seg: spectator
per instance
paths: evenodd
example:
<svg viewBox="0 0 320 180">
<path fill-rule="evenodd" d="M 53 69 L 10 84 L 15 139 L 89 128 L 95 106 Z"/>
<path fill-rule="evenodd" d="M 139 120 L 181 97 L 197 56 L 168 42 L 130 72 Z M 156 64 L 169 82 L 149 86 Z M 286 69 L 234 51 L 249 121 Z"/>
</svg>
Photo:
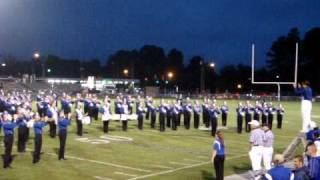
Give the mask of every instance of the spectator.
<svg viewBox="0 0 320 180">
<path fill-rule="evenodd" d="M 294 176 L 290 169 L 283 166 L 284 159 L 283 155 L 279 154 L 276 154 L 274 157 L 274 167 L 268 171 L 268 173 L 272 178 L 272 180 L 293 180 Z"/>
<path fill-rule="evenodd" d="M 308 167 L 310 174 L 311 180 L 320 180 L 320 156 L 317 156 L 317 150 L 315 144 L 313 142 L 309 142 L 307 145 L 306 149 L 307 153 L 309 156 Z"/>
<path fill-rule="evenodd" d="M 211 160 L 214 165 L 216 177 L 217 180 L 223 180 L 224 176 L 224 170 L 225 152 L 225 148 L 224 139 L 223 135 L 221 131 L 217 131 L 216 134 L 216 138 L 213 145 L 212 154 Z"/>
<path fill-rule="evenodd" d="M 319 134 L 319 130 L 320 131 L 315 122 L 313 121 L 311 121 L 309 127 L 310 130 L 306 133 L 306 138 L 308 141 L 312 141 L 312 142 L 316 140 L 316 135 Z"/>
<path fill-rule="evenodd" d="M 295 169 L 293 170 L 294 176 L 294 180 L 310 180 L 309 172 L 308 168 L 304 165 L 304 161 L 303 156 L 299 155 L 297 155 L 296 157 L 295 155 L 294 161 L 294 165 Z"/>
</svg>

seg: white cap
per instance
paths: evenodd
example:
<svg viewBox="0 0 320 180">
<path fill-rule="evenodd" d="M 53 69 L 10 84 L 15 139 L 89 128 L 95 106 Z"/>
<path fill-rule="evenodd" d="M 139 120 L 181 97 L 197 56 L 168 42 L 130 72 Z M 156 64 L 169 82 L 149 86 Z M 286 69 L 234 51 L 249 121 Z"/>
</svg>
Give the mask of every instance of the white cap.
<svg viewBox="0 0 320 180">
<path fill-rule="evenodd" d="M 248 124 L 256 126 L 259 126 L 260 125 L 259 121 L 255 120 L 253 120 L 248 123 Z"/>
</svg>

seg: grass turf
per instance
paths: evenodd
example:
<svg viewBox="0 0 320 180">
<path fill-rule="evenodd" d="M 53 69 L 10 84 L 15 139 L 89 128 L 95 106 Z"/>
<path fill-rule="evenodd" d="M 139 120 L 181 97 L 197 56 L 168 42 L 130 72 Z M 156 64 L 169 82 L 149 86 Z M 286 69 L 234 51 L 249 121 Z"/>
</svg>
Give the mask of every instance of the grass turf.
<svg viewBox="0 0 320 180">
<path fill-rule="evenodd" d="M 133 138 L 133 141 L 120 141 L 110 140 L 108 144 L 101 143 L 99 137 L 103 135 L 102 128 L 102 122 L 98 120 L 87 126 L 84 126 L 84 138 L 88 138 L 93 143 L 77 141 L 76 124 L 74 121 L 68 131 L 66 150 L 67 161 L 58 161 L 57 154 L 59 143 L 58 137 L 51 139 L 48 134 L 48 127 L 44 128 L 43 141 L 43 145 L 40 163 L 35 165 L 32 164 L 33 137 L 33 129 L 31 132 L 28 144 L 28 152 L 21 154 L 16 151 L 16 146 L 13 147 L 13 151 L 14 159 L 10 169 L 0 169 L 0 180 L 7 179 L 9 180 L 18 179 L 32 180 L 37 179 L 55 180 L 60 179 L 103 179 L 107 180 L 112 179 L 131 179 L 135 178 L 156 179 L 212 179 L 213 173 L 213 167 L 210 162 L 211 148 L 213 140 L 208 131 L 204 131 L 193 129 L 187 130 L 181 125 L 176 132 L 168 128 L 162 133 L 159 132 L 157 123 L 157 129 L 150 129 L 150 120 L 144 120 L 144 131 L 137 130 L 136 122 L 130 121 L 128 131 L 123 133 L 120 122 L 111 122 L 110 130 L 108 135 L 128 137 Z M 248 139 L 249 133 L 236 134 L 236 116 L 235 109 L 238 101 L 230 100 L 228 104 L 230 108 L 227 125 L 228 129 L 224 130 L 227 155 L 227 159 L 225 163 L 225 175 L 243 172 L 250 169 L 250 163 L 247 155 L 249 150 Z M 282 152 L 291 141 L 301 128 L 300 107 L 300 102 L 282 102 L 286 110 L 282 130 L 273 129 L 276 137 L 275 142 L 275 152 Z M 313 103 L 313 120 L 320 124 L 320 103 Z M 5 149 L 1 146 L 0 150 L 2 153 Z M 0 135 L 1 144 L 4 136 Z M 17 135 L 15 135 L 15 143 L 17 140 Z M 221 124 L 221 118 L 219 118 L 219 124 Z M 223 103 L 218 100 L 218 104 Z M 274 120 L 274 128 L 276 121 Z"/>
</svg>

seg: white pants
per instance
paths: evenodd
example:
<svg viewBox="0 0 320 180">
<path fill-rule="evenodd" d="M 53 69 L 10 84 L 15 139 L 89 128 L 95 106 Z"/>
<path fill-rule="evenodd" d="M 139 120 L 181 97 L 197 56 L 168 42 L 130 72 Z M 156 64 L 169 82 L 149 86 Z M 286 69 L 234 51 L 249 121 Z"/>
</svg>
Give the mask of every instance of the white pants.
<svg viewBox="0 0 320 180">
<path fill-rule="evenodd" d="M 262 169 L 261 165 L 263 153 L 263 146 L 252 146 L 250 153 L 249 151 L 249 156 L 250 158 L 253 171 L 258 171 Z"/>
<path fill-rule="evenodd" d="M 271 164 L 273 153 L 273 147 L 263 147 L 263 163 L 266 170 L 270 170 L 271 168 Z"/>
<path fill-rule="evenodd" d="M 312 105 L 311 101 L 307 100 L 302 100 L 301 105 L 302 124 L 302 131 L 304 132 L 308 132 L 309 130 L 309 125 L 311 121 L 311 115 Z"/>
</svg>

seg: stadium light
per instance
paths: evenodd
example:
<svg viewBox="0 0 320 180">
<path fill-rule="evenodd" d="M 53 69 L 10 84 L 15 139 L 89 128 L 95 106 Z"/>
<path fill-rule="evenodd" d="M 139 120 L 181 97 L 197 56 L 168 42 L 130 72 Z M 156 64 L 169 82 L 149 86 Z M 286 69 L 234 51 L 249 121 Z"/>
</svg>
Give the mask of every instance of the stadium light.
<svg viewBox="0 0 320 180">
<path fill-rule="evenodd" d="M 167 72 L 169 73 L 167 75 L 169 79 L 170 79 L 175 75 L 171 72 Z"/>
<path fill-rule="evenodd" d="M 6 66 L 6 63 L 2 63 L 1 66 L 4 67 Z"/>
<path fill-rule="evenodd" d="M 214 68 L 215 67 L 215 63 L 211 63 L 209 64 L 210 68 Z"/>
<path fill-rule="evenodd" d="M 51 71 L 50 67 L 48 70 L 47 68 L 47 72 L 50 73 Z"/>
<path fill-rule="evenodd" d="M 240 84 L 238 84 L 237 87 L 238 89 L 242 89 L 242 85 Z"/>
<path fill-rule="evenodd" d="M 128 69 L 124 69 L 123 72 L 126 76 L 127 76 L 129 72 Z"/>
<path fill-rule="evenodd" d="M 39 52 L 35 52 L 33 55 L 34 59 L 37 60 L 40 58 L 40 53 Z"/>
</svg>

